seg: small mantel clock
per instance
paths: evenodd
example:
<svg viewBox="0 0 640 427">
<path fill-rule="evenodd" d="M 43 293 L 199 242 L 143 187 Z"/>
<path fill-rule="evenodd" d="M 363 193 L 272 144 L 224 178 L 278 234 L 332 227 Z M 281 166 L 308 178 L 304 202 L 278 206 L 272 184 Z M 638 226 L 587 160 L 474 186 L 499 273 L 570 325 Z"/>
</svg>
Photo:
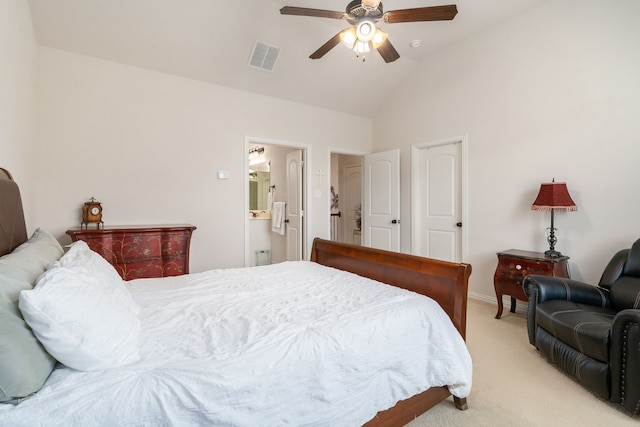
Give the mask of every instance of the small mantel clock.
<svg viewBox="0 0 640 427">
<path fill-rule="evenodd" d="M 105 226 L 102 220 L 102 208 L 101 203 L 96 200 L 92 197 L 88 202 L 85 202 L 82 208 L 82 217 L 81 228 L 88 228 L 88 224 L 96 224 L 98 229 Z"/>
</svg>

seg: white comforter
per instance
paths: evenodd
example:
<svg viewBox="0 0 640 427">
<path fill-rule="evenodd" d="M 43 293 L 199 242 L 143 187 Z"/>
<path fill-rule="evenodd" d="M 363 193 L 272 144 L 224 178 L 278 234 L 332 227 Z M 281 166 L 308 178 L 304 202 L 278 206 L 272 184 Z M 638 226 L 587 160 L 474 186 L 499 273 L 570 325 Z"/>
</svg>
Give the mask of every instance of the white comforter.
<svg viewBox="0 0 640 427">
<path fill-rule="evenodd" d="M 141 361 L 124 367 L 97 372 L 80 372 L 61 366 L 53 372 L 40 392 L 18 405 L 0 405 L 0 425 L 25 426 L 184 426 L 359 426 L 398 401 L 434 386 L 447 385 L 454 396 L 467 397 L 471 386 L 471 359 L 464 343 L 447 316 L 433 300 L 416 294 L 313 263 L 301 261 L 249 268 L 221 270 L 163 279 L 142 279 L 129 282 L 130 291 L 141 307 Z"/>
</svg>

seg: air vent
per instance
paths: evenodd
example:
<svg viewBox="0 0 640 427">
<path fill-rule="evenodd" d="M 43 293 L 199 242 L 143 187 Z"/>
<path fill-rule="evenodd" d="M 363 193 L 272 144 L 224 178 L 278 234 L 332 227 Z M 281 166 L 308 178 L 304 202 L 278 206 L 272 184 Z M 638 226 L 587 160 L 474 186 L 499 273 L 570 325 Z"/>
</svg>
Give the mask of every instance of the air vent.
<svg viewBox="0 0 640 427">
<path fill-rule="evenodd" d="M 276 47 L 257 41 L 255 44 L 250 57 L 249 66 L 266 71 L 273 71 L 279 54 L 280 48 Z"/>
</svg>

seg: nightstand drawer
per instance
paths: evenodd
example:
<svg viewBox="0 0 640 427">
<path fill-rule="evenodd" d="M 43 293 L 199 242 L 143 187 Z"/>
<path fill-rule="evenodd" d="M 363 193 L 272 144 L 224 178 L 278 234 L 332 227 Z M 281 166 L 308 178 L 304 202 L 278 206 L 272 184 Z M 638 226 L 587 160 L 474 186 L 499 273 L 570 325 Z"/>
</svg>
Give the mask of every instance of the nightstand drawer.
<svg viewBox="0 0 640 427">
<path fill-rule="evenodd" d="M 534 274 L 549 275 L 553 273 L 553 265 L 547 263 L 508 257 L 505 257 L 499 264 L 497 271 L 497 275 L 501 277 L 513 279 L 522 278 L 529 274 Z"/>
</svg>

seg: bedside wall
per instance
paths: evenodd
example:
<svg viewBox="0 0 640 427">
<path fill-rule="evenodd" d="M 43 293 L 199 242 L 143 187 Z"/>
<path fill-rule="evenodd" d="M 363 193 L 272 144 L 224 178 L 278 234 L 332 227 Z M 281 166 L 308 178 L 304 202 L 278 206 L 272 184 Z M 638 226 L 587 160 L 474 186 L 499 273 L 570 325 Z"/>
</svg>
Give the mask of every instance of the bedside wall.
<svg viewBox="0 0 640 427">
<path fill-rule="evenodd" d="M 21 185 L 23 202 L 28 227 L 33 225 L 33 210 L 32 183 L 30 176 L 32 165 L 32 155 L 35 142 L 36 110 L 36 94 L 35 81 L 37 69 L 36 55 L 37 51 L 36 39 L 33 31 L 28 3 L 23 0 L 3 0 L 0 5 L 0 167 L 8 169 L 14 178 Z"/>
<path fill-rule="evenodd" d="M 102 202 L 105 224 L 110 225 L 191 223 L 199 228 L 193 234 L 191 250 L 191 271 L 244 265 L 244 256 L 246 163 L 245 140 L 247 136 L 310 146 L 307 167 L 328 177 L 328 146 L 340 146 L 359 151 L 369 151 L 371 146 L 371 119 L 311 107 L 43 47 L 38 47 L 38 101 L 37 152 L 35 156 L 36 216 L 37 223 L 63 238 L 65 229 L 79 224 L 80 206 L 92 196 Z M 308 183 L 307 190 L 320 188 L 324 197 L 308 199 L 309 243 L 314 236 L 328 237 L 329 192 L 327 179 Z M 220 170 L 228 171 L 230 179 L 218 180 L 215 173 Z"/>
</svg>

